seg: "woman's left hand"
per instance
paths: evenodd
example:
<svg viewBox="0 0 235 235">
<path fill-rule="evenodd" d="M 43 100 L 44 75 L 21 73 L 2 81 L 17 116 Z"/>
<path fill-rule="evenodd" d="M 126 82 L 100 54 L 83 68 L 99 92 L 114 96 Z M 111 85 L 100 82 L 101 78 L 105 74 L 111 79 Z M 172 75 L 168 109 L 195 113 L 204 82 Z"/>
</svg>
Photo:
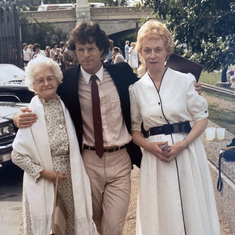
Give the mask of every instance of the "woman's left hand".
<svg viewBox="0 0 235 235">
<path fill-rule="evenodd" d="M 168 158 L 166 158 L 166 162 L 170 162 L 179 155 L 182 151 L 188 147 L 187 142 L 188 141 L 183 140 L 181 141 L 176 143 L 170 146 L 163 150 L 163 151 L 168 152 L 168 154 L 171 156 Z"/>
</svg>

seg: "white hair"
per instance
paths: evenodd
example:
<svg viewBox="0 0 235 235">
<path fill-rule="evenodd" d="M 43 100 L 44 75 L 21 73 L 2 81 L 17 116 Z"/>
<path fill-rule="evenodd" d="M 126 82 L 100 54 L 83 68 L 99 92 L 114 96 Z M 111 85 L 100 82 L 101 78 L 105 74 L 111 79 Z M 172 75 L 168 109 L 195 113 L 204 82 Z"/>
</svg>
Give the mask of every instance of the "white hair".
<svg viewBox="0 0 235 235">
<path fill-rule="evenodd" d="M 63 75 L 60 67 L 59 64 L 54 61 L 50 58 L 43 56 L 37 56 L 37 57 L 29 62 L 26 67 L 25 72 L 25 81 L 29 89 L 30 90 L 34 92 L 35 92 L 33 84 L 35 80 L 35 73 L 38 72 L 42 71 L 46 68 L 50 68 L 60 85 L 61 82 L 62 84 Z"/>
</svg>

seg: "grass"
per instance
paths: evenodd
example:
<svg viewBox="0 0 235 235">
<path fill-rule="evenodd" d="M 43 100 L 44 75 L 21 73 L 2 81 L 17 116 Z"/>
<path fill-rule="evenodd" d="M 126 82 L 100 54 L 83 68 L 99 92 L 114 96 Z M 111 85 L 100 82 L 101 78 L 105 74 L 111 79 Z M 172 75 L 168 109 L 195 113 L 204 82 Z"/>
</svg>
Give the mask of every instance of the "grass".
<svg viewBox="0 0 235 235">
<path fill-rule="evenodd" d="M 235 100 L 234 96 L 231 96 L 218 93 L 214 91 L 209 91 L 203 90 L 203 95 L 207 100 L 209 108 L 209 119 L 213 122 L 220 126 L 225 128 L 230 132 L 235 135 Z M 200 78 L 200 82 L 205 83 L 212 85 L 216 85 L 217 82 L 221 81 L 221 74 L 220 72 L 212 73 L 203 72 Z"/>
<path fill-rule="evenodd" d="M 210 73 L 206 72 L 202 72 L 200 78 L 199 82 L 200 80 L 200 82 L 212 85 L 216 85 L 216 83 L 221 81 L 221 72 L 216 72 Z"/>
<path fill-rule="evenodd" d="M 234 100 L 228 101 L 228 98 L 222 96 L 212 92 L 205 92 L 204 97 L 205 95 L 208 102 L 209 112 L 209 119 L 213 122 L 220 126 L 225 128 L 230 132 L 235 135 L 235 102 Z M 215 100 L 219 100 L 218 104 Z M 211 99 L 208 98 L 211 97 Z"/>
</svg>

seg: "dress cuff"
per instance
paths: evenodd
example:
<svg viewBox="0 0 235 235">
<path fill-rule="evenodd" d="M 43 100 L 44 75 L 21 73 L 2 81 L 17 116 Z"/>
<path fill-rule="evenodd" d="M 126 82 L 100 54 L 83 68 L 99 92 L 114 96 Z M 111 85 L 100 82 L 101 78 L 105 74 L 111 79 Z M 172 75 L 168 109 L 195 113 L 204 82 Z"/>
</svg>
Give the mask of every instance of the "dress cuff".
<svg viewBox="0 0 235 235">
<path fill-rule="evenodd" d="M 38 166 L 36 170 L 35 168 L 36 172 L 35 170 L 35 177 L 34 175 L 35 181 L 35 183 L 37 183 L 41 177 L 40 175 L 40 171 L 41 173 L 44 168 L 42 166 Z"/>
</svg>

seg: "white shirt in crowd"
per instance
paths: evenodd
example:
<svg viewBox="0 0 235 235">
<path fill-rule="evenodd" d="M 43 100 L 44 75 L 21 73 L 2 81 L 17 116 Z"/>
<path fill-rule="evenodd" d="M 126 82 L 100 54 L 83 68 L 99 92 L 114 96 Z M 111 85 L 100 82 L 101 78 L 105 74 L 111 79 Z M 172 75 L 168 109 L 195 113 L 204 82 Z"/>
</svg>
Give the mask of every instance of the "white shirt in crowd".
<svg viewBox="0 0 235 235">
<path fill-rule="evenodd" d="M 31 51 L 28 47 L 25 51 L 23 48 L 23 60 L 26 61 L 30 61 L 31 57 Z"/>
</svg>

